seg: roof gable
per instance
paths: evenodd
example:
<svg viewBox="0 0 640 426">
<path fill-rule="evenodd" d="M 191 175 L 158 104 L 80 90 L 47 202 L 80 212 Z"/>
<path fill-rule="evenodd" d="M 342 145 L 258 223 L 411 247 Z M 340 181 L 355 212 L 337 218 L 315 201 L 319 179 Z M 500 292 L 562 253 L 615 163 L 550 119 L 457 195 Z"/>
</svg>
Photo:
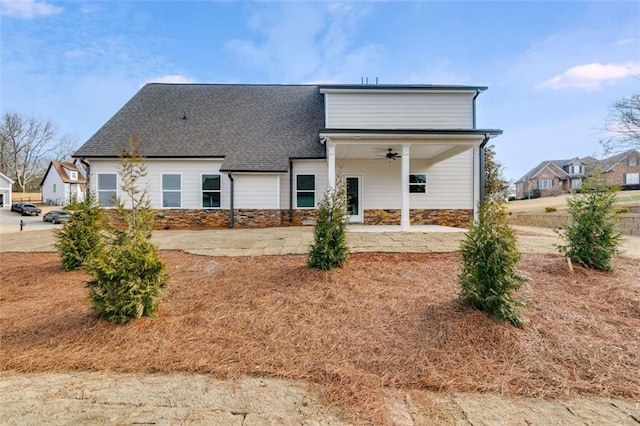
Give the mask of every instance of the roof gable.
<svg viewBox="0 0 640 426">
<path fill-rule="evenodd" d="M 532 179 L 541 173 L 544 169 L 549 168 L 555 175 L 560 176 L 568 176 L 567 172 L 562 167 L 572 160 L 545 160 L 540 163 L 535 167 L 533 168 L 522 177 L 516 182 L 520 182 L 528 179 Z"/>
<path fill-rule="evenodd" d="M 75 164 L 67 162 L 62 162 L 54 160 L 51 161 L 43 178 L 40 185 L 42 186 L 46 180 L 51 170 L 55 171 L 62 181 L 63 183 L 78 184 L 85 184 L 86 182 L 85 178 L 80 170 Z M 77 179 L 72 179 L 69 175 L 68 171 L 73 171 L 77 172 Z"/>
<path fill-rule="evenodd" d="M 605 173 L 610 171 L 619 163 L 629 156 L 630 154 L 635 153 L 636 157 L 640 155 L 637 150 L 631 149 L 604 159 L 599 162 L 598 165 Z"/>
</svg>

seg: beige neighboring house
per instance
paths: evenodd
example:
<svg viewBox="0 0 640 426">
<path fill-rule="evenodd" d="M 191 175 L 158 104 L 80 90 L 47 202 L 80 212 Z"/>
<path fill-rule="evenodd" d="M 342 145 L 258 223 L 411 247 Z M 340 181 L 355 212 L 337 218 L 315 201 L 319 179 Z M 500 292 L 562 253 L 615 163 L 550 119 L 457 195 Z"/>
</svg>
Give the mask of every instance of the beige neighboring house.
<svg viewBox="0 0 640 426">
<path fill-rule="evenodd" d="M 0 208 L 10 208 L 12 201 L 12 185 L 15 183 L 8 177 L 0 172 Z"/>
<path fill-rule="evenodd" d="M 521 199 L 543 197 L 565 193 L 581 188 L 583 180 L 589 176 L 595 168 L 601 169 L 606 175 L 607 183 L 626 189 L 640 189 L 640 153 L 636 150 L 628 150 L 602 160 L 598 160 L 592 157 L 576 158 L 568 160 L 547 160 L 540 163 L 516 182 L 516 199 Z"/>
<path fill-rule="evenodd" d="M 68 205 L 73 197 L 81 201 L 84 197 L 86 181 L 80 169 L 74 164 L 66 162 L 55 161 L 51 161 L 43 179 L 41 183 L 42 199 L 43 202 L 50 205 Z"/>
</svg>

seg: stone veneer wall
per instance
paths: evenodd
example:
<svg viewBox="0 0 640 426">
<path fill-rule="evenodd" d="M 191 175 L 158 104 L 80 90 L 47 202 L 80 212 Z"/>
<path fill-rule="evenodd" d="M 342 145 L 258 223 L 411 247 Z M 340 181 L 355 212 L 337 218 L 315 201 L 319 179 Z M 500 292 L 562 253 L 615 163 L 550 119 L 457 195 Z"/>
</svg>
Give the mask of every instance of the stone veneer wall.
<svg viewBox="0 0 640 426">
<path fill-rule="evenodd" d="M 410 209 L 410 225 L 436 225 L 456 227 L 468 227 L 473 215 L 473 211 L 469 209 Z M 364 224 L 369 225 L 399 225 L 401 221 L 401 209 L 368 209 L 364 211 Z"/>
<path fill-rule="evenodd" d="M 561 213 L 513 213 L 508 216 L 510 225 L 532 226 L 556 229 L 561 228 L 569 219 L 569 215 Z M 625 234 L 634 235 L 640 235 L 640 214 L 636 213 L 632 213 L 620 214 L 620 228 Z"/>
<path fill-rule="evenodd" d="M 229 227 L 230 213 L 229 209 L 157 209 L 152 211 L 156 220 L 155 229 L 161 230 L 176 229 L 189 229 L 193 230 L 223 228 Z M 289 226 L 299 226 L 311 224 L 315 221 L 316 210 L 294 210 L 293 220 L 289 221 L 289 210 L 271 209 L 235 209 L 234 214 L 234 227 L 243 228 L 255 228 Z M 115 222 L 119 222 L 113 209 L 105 209 L 105 214 Z"/>
<path fill-rule="evenodd" d="M 188 229 L 197 230 L 204 229 L 227 228 L 229 224 L 229 209 L 158 209 L 152 211 L 156 220 L 156 229 L 160 230 L 179 229 Z M 289 221 L 289 210 L 271 209 L 236 209 L 234 213 L 234 227 L 241 228 L 255 228 L 311 225 L 315 223 L 316 211 L 312 209 L 298 210 L 293 210 L 293 219 Z M 442 209 L 438 210 L 412 209 L 410 213 L 410 224 L 415 225 L 436 225 L 458 227 L 468 227 L 472 217 L 472 210 L 460 209 Z M 364 225 L 399 225 L 401 214 L 400 209 L 391 209 L 387 210 L 364 210 Z M 116 219 L 115 210 L 107 209 L 104 213 L 111 218 Z"/>
</svg>

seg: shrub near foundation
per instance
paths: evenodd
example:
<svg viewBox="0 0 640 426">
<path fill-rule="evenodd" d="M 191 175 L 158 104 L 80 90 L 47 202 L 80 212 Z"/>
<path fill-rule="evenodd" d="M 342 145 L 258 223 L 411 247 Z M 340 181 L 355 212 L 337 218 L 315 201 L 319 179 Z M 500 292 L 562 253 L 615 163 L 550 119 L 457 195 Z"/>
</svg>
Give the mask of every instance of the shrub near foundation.
<svg viewBox="0 0 640 426">
<path fill-rule="evenodd" d="M 120 178 L 123 183 L 121 188 L 132 208 L 127 210 L 121 200 L 117 200 L 116 208 L 118 221 L 124 225 L 123 230 L 110 225 L 108 229 L 108 239 L 104 249 L 88 263 L 86 269 L 94 277 L 87 283 L 91 304 L 100 316 L 116 324 L 124 324 L 134 319 L 144 316 L 154 316 L 158 306 L 158 297 L 168 282 L 168 276 L 165 271 L 165 265 L 160 258 L 157 249 L 150 241 L 154 223 L 154 219 L 149 206 L 148 192 L 137 187 L 138 180 L 146 175 L 146 169 L 143 158 L 138 155 L 135 148 L 135 140 L 131 140 L 131 151 L 123 154 L 120 170 Z"/>
<path fill-rule="evenodd" d="M 314 227 L 314 240 L 311 247 L 307 263 L 309 268 L 315 268 L 323 270 L 329 270 L 343 265 L 348 259 L 349 251 L 346 241 L 346 232 L 348 219 L 348 215 L 346 203 L 346 192 L 343 184 L 338 184 L 336 188 L 328 188 L 318 206 L 316 224 Z"/>
<path fill-rule="evenodd" d="M 502 205 L 496 202 L 486 202 L 479 206 L 478 221 L 473 223 L 461 246 L 463 269 L 459 277 L 462 301 L 477 309 L 490 313 L 499 321 L 508 321 L 517 326 L 522 326 L 520 312 L 524 306 L 524 302 L 513 295 L 527 279 L 517 271 L 516 266 L 521 256 L 517 246 L 517 238 L 513 230 L 508 226 L 505 213 Z"/>
</svg>

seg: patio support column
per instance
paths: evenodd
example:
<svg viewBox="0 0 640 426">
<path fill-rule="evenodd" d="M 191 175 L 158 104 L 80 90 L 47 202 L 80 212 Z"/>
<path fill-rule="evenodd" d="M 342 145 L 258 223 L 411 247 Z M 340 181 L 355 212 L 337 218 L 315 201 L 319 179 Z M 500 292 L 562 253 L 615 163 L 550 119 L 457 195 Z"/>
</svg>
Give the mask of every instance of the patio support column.
<svg viewBox="0 0 640 426">
<path fill-rule="evenodd" d="M 336 187 L 335 155 L 335 147 L 336 149 L 335 143 L 328 139 L 326 143 L 327 145 L 327 150 L 328 172 L 328 187 L 332 189 Z"/>
<path fill-rule="evenodd" d="M 410 219 L 409 186 L 410 158 L 410 145 L 404 143 L 402 147 L 401 168 L 401 192 L 402 196 L 401 221 L 401 231 L 409 231 L 410 225 Z"/>
</svg>

